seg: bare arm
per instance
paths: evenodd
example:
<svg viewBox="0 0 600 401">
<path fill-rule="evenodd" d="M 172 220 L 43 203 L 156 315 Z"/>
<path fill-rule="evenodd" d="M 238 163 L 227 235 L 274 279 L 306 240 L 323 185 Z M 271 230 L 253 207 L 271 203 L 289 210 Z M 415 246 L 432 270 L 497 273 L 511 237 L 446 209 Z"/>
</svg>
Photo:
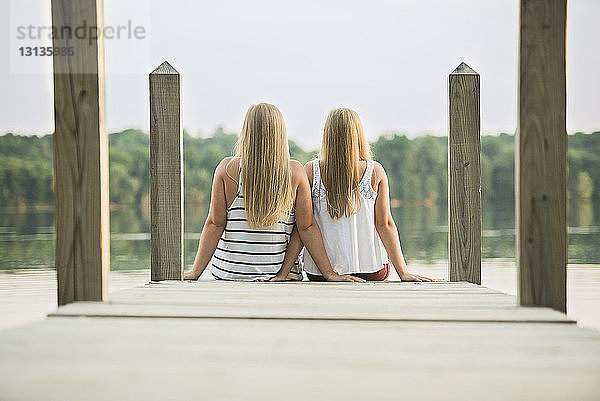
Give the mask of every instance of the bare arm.
<svg viewBox="0 0 600 401">
<path fill-rule="evenodd" d="M 300 238 L 298 230 L 295 225 L 289 242 L 288 243 L 284 259 L 282 266 L 275 277 L 274 277 L 269 281 L 286 281 L 289 274 L 303 247 L 304 246 Z"/>
<path fill-rule="evenodd" d="M 217 168 L 214 176 L 212 188 L 210 209 L 199 241 L 199 244 L 192 271 L 185 272 L 184 279 L 197 280 L 204 271 L 211 259 L 215 251 L 226 224 L 227 218 L 227 207 L 225 193 L 225 185 L 224 180 L 226 176 L 226 167 L 228 163 L 228 159 L 224 159 Z"/>
<path fill-rule="evenodd" d="M 361 282 L 365 280 L 348 275 L 340 275 L 334 271 L 328 258 L 324 245 L 321 232 L 313 214 L 311 192 L 310 185 L 306 173 L 299 162 L 294 173 L 299 179 L 295 204 L 296 214 L 296 225 L 301 239 L 324 278 L 329 281 L 356 281 Z"/>
<path fill-rule="evenodd" d="M 407 266 L 402 253 L 397 228 L 391 214 L 389 198 L 389 189 L 387 176 L 383 168 L 379 163 L 375 163 L 375 169 L 374 173 L 376 186 L 378 194 L 375 204 L 375 221 L 376 229 L 389 256 L 391 262 L 396 270 L 402 281 L 433 281 L 429 278 L 413 274 L 408 271 Z"/>
</svg>

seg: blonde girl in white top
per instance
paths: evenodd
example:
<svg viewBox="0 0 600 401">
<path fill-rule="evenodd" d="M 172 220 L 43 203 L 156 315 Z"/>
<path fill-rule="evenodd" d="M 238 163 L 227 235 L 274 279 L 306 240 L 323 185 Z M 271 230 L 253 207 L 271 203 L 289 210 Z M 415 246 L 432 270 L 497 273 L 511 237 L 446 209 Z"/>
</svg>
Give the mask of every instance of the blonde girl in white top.
<svg viewBox="0 0 600 401">
<path fill-rule="evenodd" d="M 299 162 L 290 160 L 284 121 L 280 111 L 272 104 L 262 103 L 249 107 L 236 148 L 236 157 L 226 157 L 218 166 L 214 176 L 209 213 L 204 226 L 192 270 L 184 274 L 185 279 L 198 279 L 209 264 L 213 276 L 218 279 L 242 281 L 276 281 L 293 279 L 302 280 L 302 273 L 296 260 L 297 254 L 289 256 L 286 252 L 293 231 L 299 236 L 315 260 L 319 271 L 329 281 L 362 281 L 352 276 L 338 274 L 332 268 L 325 251 L 319 228 L 313 216 L 310 187 L 306 173 Z"/>
<path fill-rule="evenodd" d="M 321 151 L 318 159 L 306 164 L 305 170 L 311 184 L 314 216 L 321 229 L 326 251 L 335 271 L 340 274 L 350 274 L 371 281 L 384 281 L 389 273 L 388 255 L 390 261 L 403 281 L 433 281 L 429 278 L 409 273 L 402 252 L 396 227 L 390 211 L 388 180 L 383 167 L 372 159 L 371 151 L 363 133 L 362 125 L 357 113 L 349 109 L 341 108 L 330 112 L 325 125 Z M 310 280 L 325 280 L 311 255 L 304 253 L 304 267 Z"/>
</svg>

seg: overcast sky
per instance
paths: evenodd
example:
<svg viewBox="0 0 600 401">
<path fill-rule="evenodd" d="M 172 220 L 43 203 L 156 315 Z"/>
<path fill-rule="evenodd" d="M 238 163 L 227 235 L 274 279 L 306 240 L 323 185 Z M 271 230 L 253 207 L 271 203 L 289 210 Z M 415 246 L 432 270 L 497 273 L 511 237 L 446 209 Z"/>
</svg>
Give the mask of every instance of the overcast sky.
<svg viewBox="0 0 600 401">
<path fill-rule="evenodd" d="M 105 26 L 139 25 L 145 30 L 145 39 L 126 38 L 106 40 L 106 125 L 109 132 L 130 128 L 148 129 L 148 73 L 166 59 L 183 75 L 184 127 L 194 135 L 207 135 L 220 125 L 229 131 L 239 132 L 246 109 L 251 104 L 265 100 L 277 105 L 284 114 L 289 137 L 310 148 L 319 146 L 324 120 L 330 109 L 343 106 L 354 108 L 360 115 L 369 138 L 392 132 L 401 132 L 413 136 L 429 133 L 444 135 L 447 129 L 447 76 L 463 60 L 481 75 L 482 133 L 515 132 L 517 106 L 518 0 L 424 0 L 420 1 L 376 0 L 367 1 L 329 0 L 288 1 L 274 0 L 233 1 L 145 0 L 105 0 Z M 20 57 L 17 47 L 43 45 L 47 40 L 19 40 L 17 28 L 22 25 L 51 26 L 49 0 L 0 0 L 0 22 L 6 31 L 0 41 L 0 74 L 3 91 L 0 101 L 0 133 L 50 133 L 53 129 L 51 62 L 50 58 Z M 568 132 L 600 130 L 600 0 L 570 0 L 568 12 L 567 76 L 568 84 Z"/>
</svg>

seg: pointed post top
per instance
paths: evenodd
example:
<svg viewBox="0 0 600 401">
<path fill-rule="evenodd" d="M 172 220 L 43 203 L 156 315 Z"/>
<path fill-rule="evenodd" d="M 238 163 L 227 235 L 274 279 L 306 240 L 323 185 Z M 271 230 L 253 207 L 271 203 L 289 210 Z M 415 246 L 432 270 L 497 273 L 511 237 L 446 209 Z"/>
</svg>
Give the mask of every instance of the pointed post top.
<svg viewBox="0 0 600 401">
<path fill-rule="evenodd" d="M 171 64 L 166 61 L 163 62 L 163 63 L 158 66 L 155 70 L 151 72 L 151 75 L 156 74 L 168 75 L 170 74 L 175 75 L 179 75 L 178 71 L 175 70 L 173 66 L 171 66 Z"/>
<path fill-rule="evenodd" d="M 450 75 L 454 74 L 473 75 L 479 75 L 474 70 L 465 63 L 461 61 L 461 63 Z"/>
</svg>

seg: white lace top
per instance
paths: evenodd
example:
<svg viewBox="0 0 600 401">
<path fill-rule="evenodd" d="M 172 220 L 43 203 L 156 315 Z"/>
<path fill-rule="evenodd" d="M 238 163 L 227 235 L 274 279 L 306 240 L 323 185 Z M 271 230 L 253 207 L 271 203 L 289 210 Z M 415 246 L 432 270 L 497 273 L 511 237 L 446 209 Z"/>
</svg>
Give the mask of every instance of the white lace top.
<svg viewBox="0 0 600 401">
<path fill-rule="evenodd" d="M 329 258 L 334 270 L 340 274 L 375 272 L 383 268 L 383 264 L 388 262 L 387 254 L 376 231 L 374 219 L 374 208 L 377 192 L 373 189 L 371 180 L 373 172 L 374 162 L 369 160 L 364 174 L 359 184 L 359 190 L 361 201 L 361 207 L 357 214 L 337 219 L 332 219 L 327 209 L 326 191 L 321 179 L 319 162 L 317 158 L 313 164 L 313 179 L 312 190 L 313 212 L 322 234 L 325 247 Z M 305 249 L 304 254 L 304 267 L 307 273 L 317 275 L 321 274 L 309 253 Z"/>
</svg>

